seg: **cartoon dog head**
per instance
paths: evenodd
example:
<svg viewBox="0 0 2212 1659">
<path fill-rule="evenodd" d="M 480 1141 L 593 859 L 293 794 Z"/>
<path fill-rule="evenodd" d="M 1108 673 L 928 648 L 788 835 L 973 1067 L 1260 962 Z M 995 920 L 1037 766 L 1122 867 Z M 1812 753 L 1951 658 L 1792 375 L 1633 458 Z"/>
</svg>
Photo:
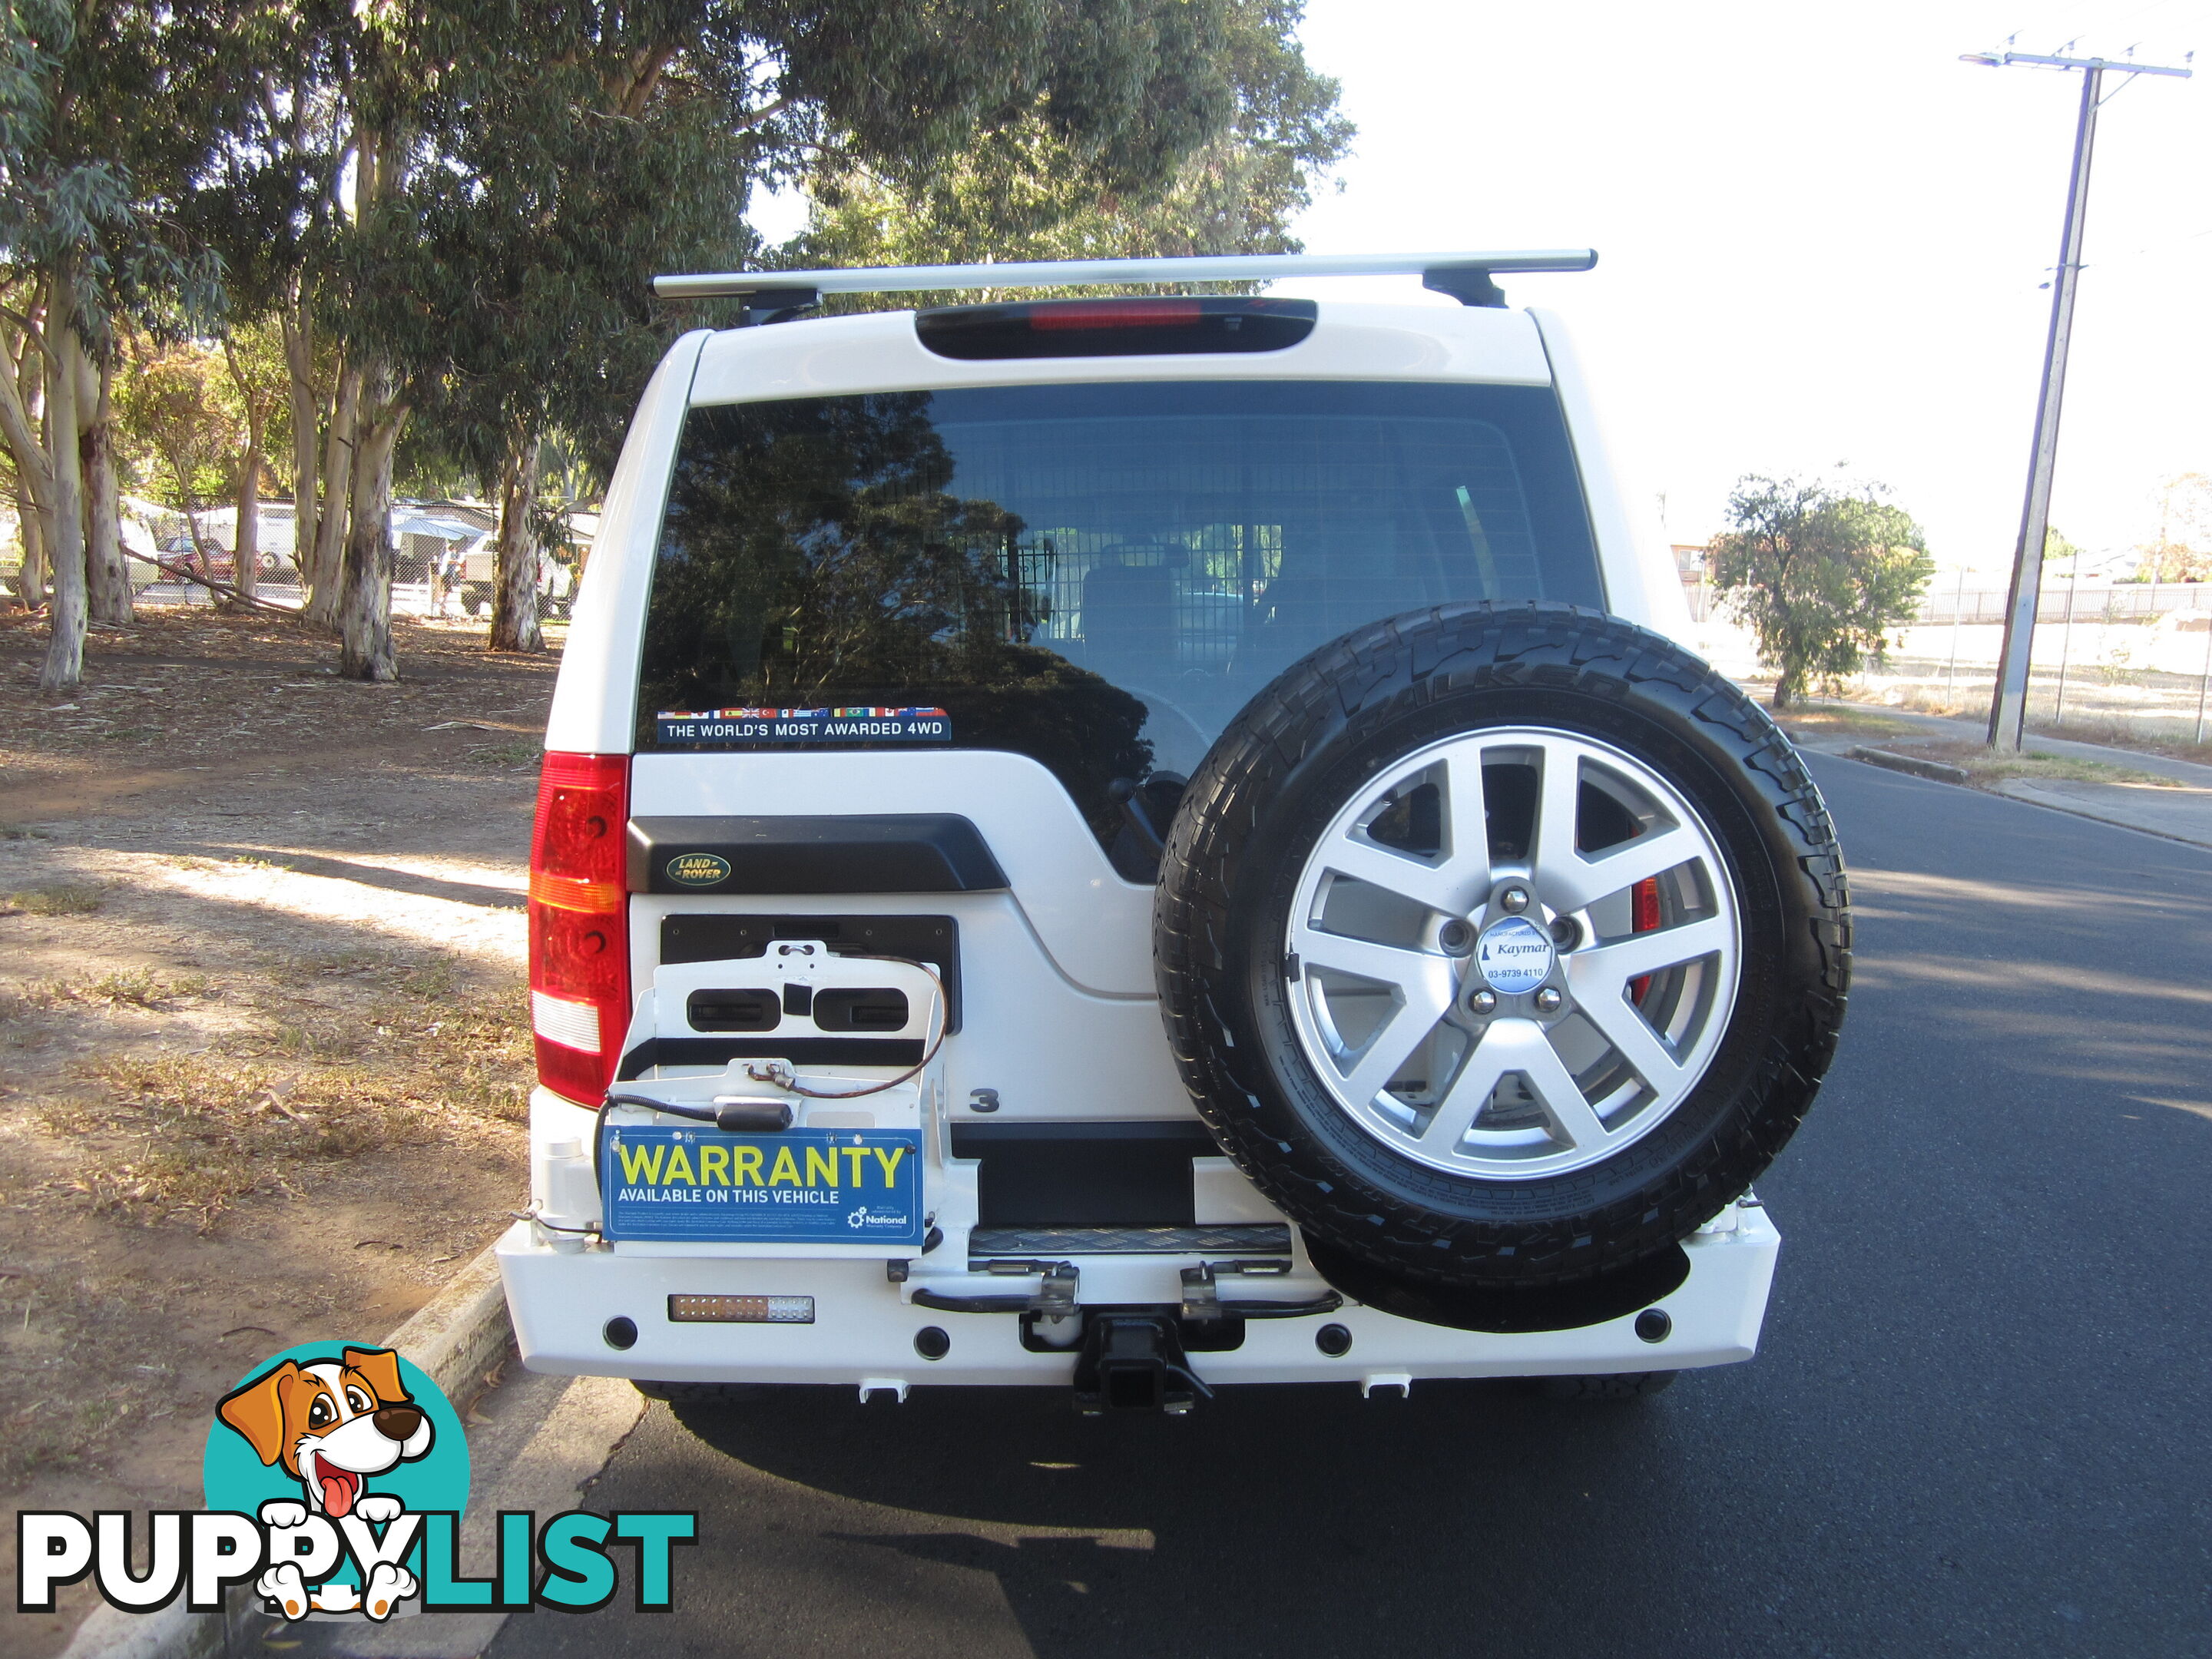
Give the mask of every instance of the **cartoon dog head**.
<svg viewBox="0 0 2212 1659">
<path fill-rule="evenodd" d="M 337 1519 L 349 1514 L 361 1497 L 366 1478 L 427 1454 L 433 1437 L 433 1426 L 421 1408 L 410 1401 L 400 1380 L 397 1356 L 392 1351 L 345 1348 L 339 1362 L 301 1365 L 288 1360 L 224 1397 L 218 1407 L 220 1419 L 246 1438 L 264 1465 L 279 1464 L 302 1484 L 311 1509 Z"/>
</svg>

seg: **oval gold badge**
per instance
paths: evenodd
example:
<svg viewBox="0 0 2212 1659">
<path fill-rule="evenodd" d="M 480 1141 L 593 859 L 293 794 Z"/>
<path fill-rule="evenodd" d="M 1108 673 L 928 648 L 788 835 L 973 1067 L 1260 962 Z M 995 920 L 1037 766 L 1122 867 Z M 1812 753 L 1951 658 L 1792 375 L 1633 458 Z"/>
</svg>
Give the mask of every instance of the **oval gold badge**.
<svg viewBox="0 0 2212 1659">
<path fill-rule="evenodd" d="M 696 853 L 677 856 L 666 865 L 666 874 L 672 881 L 687 887 L 704 887 L 717 884 L 728 878 L 732 868 L 728 861 L 715 854 Z"/>
</svg>

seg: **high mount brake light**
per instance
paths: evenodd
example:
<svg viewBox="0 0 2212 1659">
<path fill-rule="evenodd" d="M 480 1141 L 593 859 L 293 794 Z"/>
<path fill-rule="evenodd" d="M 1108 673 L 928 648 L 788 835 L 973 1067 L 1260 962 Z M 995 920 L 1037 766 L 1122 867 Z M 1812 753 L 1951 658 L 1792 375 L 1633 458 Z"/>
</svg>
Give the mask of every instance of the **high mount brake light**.
<svg viewBox="0 0 2212 1659">
<path fill-rule="evenodd" d="M 1305 339 L 1314 329 L 1318 307 L 1310 301 L 1239 296 L 1198 296 L 1058 301 L 938 308 L 917 313 L 915 327 L 921 343 L 935 355 L 962 360 L 981 360 L 1122 356 L 1253 353 L 1284 349 Z"/>
<path fill-rule="evenodd" d="M 580 1103 L 597 1104 L 612 1077 L 630 1012 L 625 873 L 629 756 L 547 753 L 544 762 L 532 841 L 528 910 L 530 981 L 538 1077 L 542 1085 Z"/>
<path fill-rule="evenodd" d="M 1028 325 L 1033 331 L 1046 331 L 1120 327 L 1197 325 L 1204 313 L 1197 299 L 1081 301 L 1028 307 Z"/>
</svg>

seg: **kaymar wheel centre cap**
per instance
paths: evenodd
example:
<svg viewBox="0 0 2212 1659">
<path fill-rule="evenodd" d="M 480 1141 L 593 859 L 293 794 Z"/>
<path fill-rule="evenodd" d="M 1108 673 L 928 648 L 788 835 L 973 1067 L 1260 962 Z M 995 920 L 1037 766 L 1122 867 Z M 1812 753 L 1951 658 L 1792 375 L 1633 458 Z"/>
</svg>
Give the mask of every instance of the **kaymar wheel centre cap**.
<svg viewBox="0 0 2212 1659">
<path fill-rule="evenodd" d="M 1480 934 L 1476 950 L 1476 964 L 1484 981 L 1500 994 L 1525 995 L 1544 984 L 1553 974 L 1556 946 L 1548 933 L 1524 916 L 1515 915 L 1494 922 Z"/>
</svg>

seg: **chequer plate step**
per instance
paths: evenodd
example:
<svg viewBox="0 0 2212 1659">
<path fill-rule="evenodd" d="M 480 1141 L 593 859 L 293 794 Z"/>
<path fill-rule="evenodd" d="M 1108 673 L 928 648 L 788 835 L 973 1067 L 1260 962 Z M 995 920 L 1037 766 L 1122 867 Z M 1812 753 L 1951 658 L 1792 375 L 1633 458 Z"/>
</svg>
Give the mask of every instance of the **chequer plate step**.
<svg viewBox="0 0 2212 1659">
<path fill-rule="evenodd" d="M 973 1229 L 968 1240 L 970 1256 L 1186 1253 L 1218 1255 L 1287 1253 L 1291 1248 L 1290 1227 L 1279 1224 L 1237 1224 L 1204 1226 L 983 1228 Z"/>
</svg>

